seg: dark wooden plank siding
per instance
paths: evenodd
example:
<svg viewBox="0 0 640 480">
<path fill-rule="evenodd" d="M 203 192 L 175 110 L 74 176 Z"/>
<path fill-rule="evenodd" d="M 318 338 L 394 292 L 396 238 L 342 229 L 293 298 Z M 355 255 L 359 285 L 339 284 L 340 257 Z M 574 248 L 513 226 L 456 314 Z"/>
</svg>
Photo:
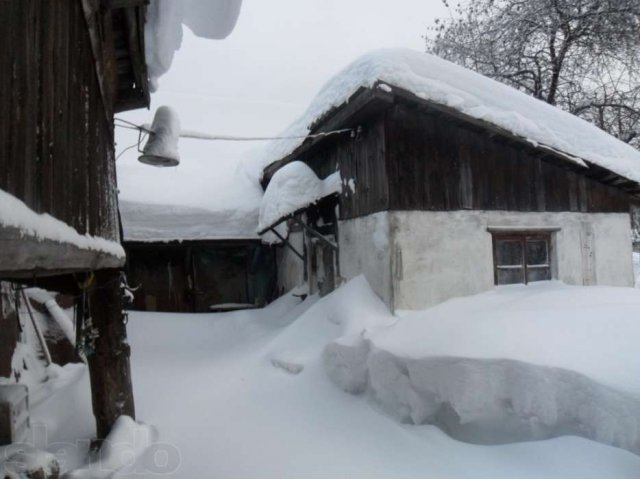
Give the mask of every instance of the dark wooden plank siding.
<svg viewBox="0 0 640 480">
<path fill-rule="evenodd" d="M 339 169 L 345 186 L 341 198 L 341 218 L 350 218 L 388 209 L 389 186 L 385 162 L 385 149 L 384 118 L 379 118 L 374 121 L 363 123 L 359 133 L 355 138 L 345 135 L 328 139 L 323 148 L 301 158 L 314 170 L 320 178 L 325 178 Z M 355 186 L 355 195 L 346 184 L 351 180 Z"/>
<path fill-rule="evenodd" d="M 54 2 L 33 0 L 0 2 L 0 18 L 12 20 L 0 23 L 0 69 L 3 73 L 0 77 L 0 188 L 18 197 L 35 211 L 46 212 L 71 225 L 81 233 L 88 233 L 114 239 L 118 239 L 115 165 L 113 151 L 113 128 L 110 114 L 111 108 L 106 108 L 100 90 L 87 25 L 80 0 L 58 0 Z"/>
<path fill-rule="evenodd" d="M 127 274 L 129 281 L 139 287 L 135 295 L 133 309 L 151 311 L 182 312 L 209 312 L 211 305 L 229 303 L 251 304 L 261 306 L 272 300 L 275 292 L 276 267 L 273 247 L 262 245 L 257 241 L 232 241 L 208 241 L 161 243 L 134 243 L 124 244 L 127 251 Z"/>
<path fill-rule="evenodd" d="M 454 120 L 443 115 L 399 103 L 385 113 L 385 140 L 388 181 L 389 210 L 456 210 L 460 209 L 534 211 L 628 212 L 630 198 L 623 192 L 580 173 L 580 168 L 563 165 L 548 154 Z M 369 198 L 359 190 L 355 198 L 351 198 L 347 218 L 372 212 Z"/>
</svg>

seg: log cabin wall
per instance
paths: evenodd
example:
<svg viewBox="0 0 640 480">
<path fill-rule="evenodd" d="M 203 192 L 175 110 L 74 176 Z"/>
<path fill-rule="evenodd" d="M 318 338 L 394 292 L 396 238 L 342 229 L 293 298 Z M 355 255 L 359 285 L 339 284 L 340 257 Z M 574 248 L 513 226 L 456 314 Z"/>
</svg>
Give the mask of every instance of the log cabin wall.
<svg viewBox="0 0 640 480">
<path fill-rule="evenodd" d="M 0 188 L 16 196 L 37 212 L 46 212 L 72 226 L 81 233 L 89 233 L 114 240 L 118 239 L 116 183 L 113 137 L 113 103 L 112 90 L 115 86 L 113 64 L 105 60 L 99 73 L 87 22 L 95 22 L 93 30 L 109 36 L 110 13 L 106 10 L 86 21 L 81 0 L 22 0 L 0 2 L 0 18 L 12 20 L 0 22 L 0 107 Z M 111 58 L 106 50 L 104 59 Z"/>
<path fill-rule="evenodd" d="M 386 172 L 389 184 L 389 210 L 429 210 L 440 211 L 469 209 L 480 210 L 501 210 L 531 212 L 629 212 L 630 198 L 626 193 L 579 173 L 581 167 L 569 165 L 567 161 L 489 133 L 415 105 L 397 104 L 385 113 Z"/>
</svg>

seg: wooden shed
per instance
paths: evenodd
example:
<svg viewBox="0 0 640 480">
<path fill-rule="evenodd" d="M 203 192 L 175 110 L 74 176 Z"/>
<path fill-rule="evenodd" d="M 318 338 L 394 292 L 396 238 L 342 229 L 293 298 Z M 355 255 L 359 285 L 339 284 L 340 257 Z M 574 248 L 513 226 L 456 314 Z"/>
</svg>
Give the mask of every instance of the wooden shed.
<svg viewBox="0 0 640 480">
<path fill-rule="evenodd" d="M 97 334 L 88 356 L 98 436 L 104 438 L 116 418 L 121 414 L 134 415 L 129 366 L 129 351 L 123 319 L 119 269 L 126 261 L 120 243 L 114 151 L 114 113 L 149 106 L 149 96 L 144 49 L 145 0 L 139 0 L 7 0 L 0 3 L 0 151 L 0 278 L 6 285 L 37 285 L 86 299 L 83 319 L 91 318 Z M 13 289 L 3 288 L 3 308 L 0 376 L 12 376 L 10 361 L 15 343 L 12 306 Z"/>
<path fill-rule="evenodd" d="M 324 263 L 307 259 L 305 270 L 291 248 L 283 248 L 279 254 L 293 275 L 280 276 L 280 282 L 288 288 L 300 282 L 305 271 L 313 288 L 313 277 L 327 274 L 326 264 L 335 263 L 336 282 L 362 274 L 392 309 L 424 308 L 456 296 L 478 293 L 498 285 L 556 279 L 575 285 L 632 285 L 630 206 L 640 195 L 640 153 L 590 124 L 499 83 L 435 57 L 411 51 L 385 51 L 362 58 L 329 82 L 304 117 L 286 135 L 327 133 L 300 142 L 271 149 L 291 152 L 283 158 L 277 158 L 264 170 L 263 184 L 268 193 L 273 175 L 295 160 L 303 160 L 321 179 L 339 170 L 343 185 L 337 210 L 327 209 L 319 216 L 318 204 L 279 220 L 305 222 L 304 232 L 292 232 L 286 241 L 310 254 L 318 240 L 307 232 L 323 230 L 328 240 L 336 244 L 334 259 Z"/>
<path fill-rule="evenodd" d="M 256 232 L 257 212 L 238 212 L 226 209 L 216 210 L 174 205 L 156 205 L 125 201 L 120 201 L 123 227 L 123 241 L 127 254 L 127 276 L 130 284 L 135 287 L 133 308 L 138 310 L 172 312 L 210 312 L 262 307 L 275 295 L 275 256 L 272 247 L 262 244 Z"/>
</svg>

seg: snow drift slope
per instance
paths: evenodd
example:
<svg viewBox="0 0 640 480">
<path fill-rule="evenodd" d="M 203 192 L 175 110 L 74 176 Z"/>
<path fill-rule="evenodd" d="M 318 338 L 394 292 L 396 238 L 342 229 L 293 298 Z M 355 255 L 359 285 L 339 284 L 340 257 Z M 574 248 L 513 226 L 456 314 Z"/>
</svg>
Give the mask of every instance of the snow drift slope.
<svg viewBox="0 0 640 480">
<path fill-rule="evenodd" d="M 401 318 L 394 326 L 365 335 L 355 343 L 352 338 L 335 340 L 325 348 L 324 357 L 327 373 L 338 386 L 351 393 L 367 393 L 388 412 L 403 422 L 436 424 L 456 438 L 476 443 L 492 444 L 548 438 L 563 435 L 578 435 L 640 454 L 640 359 L 631 339 L 639 337 L 640 327 L 636 314 L 640 305 L 640 294 L 634 289 L 595 287 L 569 287 L 553 281 L 536 285 L 508 287 L 473 297 L 453 300 L 436 307 Z"/>
<path fill-rule="evenodd" d="M 325 346 L 340 337 L 345 345 L 397 328 L 397 318 L 392 316 L 362 278 L 357 278 L 325 298 L 308 297 L 304 302 L 289 294 L 264 309 L 220 314 L 167 314 L 131 312 L 128 326 L 133 353 L 132 364 L 138 419 L 158 426 L 162 443 L 173 445 L 180 453 L 179 461 L 165 474 L 180 477 L 485 477 L 635 477 L 640 469 L 640 458 L 631 453 L 574 436 L 496 446 L 476 445 L 455 441 L 433 426 L 403 424 L 334 387 L 325 373 L 321 355 Z M 131 467 L 131 473 L 146 471 L 143 459 Z"/>
</svg>

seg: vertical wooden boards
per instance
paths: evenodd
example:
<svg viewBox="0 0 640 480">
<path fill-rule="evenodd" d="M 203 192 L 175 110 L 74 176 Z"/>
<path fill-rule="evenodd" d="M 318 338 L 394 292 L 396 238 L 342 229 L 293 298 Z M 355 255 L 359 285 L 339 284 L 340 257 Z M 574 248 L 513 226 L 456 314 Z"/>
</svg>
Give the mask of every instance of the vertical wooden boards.
<svg viewBox="0 0 640 480">
<path fill-rule="evenodd" d="M 421 102 L 398 101 L 386 108 L 361 120 L 356 138 L 343 137 L 327 139 L 312 152 L 302 153 L 301 157 L 322 179 L 340 168 L 343 181 L 343 192 L 341 198 L 341 218 L 348 219 L 386 210 L 426 210 L 443 211 L 464 209 L 539 212 L 549 211 L 628 212 L 631 197 L 620 189 L 602 183 L 603 173 L 574 164 L 545 149 L 515 139 L 435 109 Z"/>
<path fill-rule="evenodd" d="M 384 125 L 382 118 L 363 124 L 357 136 L 353 137 L 346 135 L 341 136 L 328 143 L 324 148 L 303 159 L 314 171 L 322 179 L 339 169 L 343 182 L 343 191 L 341 197 L 341 218 L 352 218 L 387 209 L 389 188 L 385 162 L 385 138 Z"/>
<path fill-rule="evenodd" d="M 391 210 L 447 210 L 470 209 L 486 210 L 624 212 L 628 211 L 629 199 L 627 195 L 611 186 L 605 185 L 580 173 L 578 166 L 573 170 L 561 164 L 547 153 L 536 150 L 533 146 L 517 143 L 438 113 L 399 103 L 388 111 L 385 120 L 386 152 L 390 205 Z"/>
<path fill-rule="evenodd" d="M 8 283 L 4 282 L 0 282 L 0 376 L 7 378 L 11 378 L 14 373 L 12 367 L 12 358 L 20 334 L 19 329 L 20 322 L 15 307 L 15 292 L 12 292 Z"/>
<path fill-rule="evenodd" d="M 114 239 L 118 239 L 115 167 L 113 157 L 113 127 L 107 116 L 101 95 L 87 25 L 80 0 L 58 0 L 51 2 L 32 0 L 0 1 L 0 17 L 7 20 L 0 25 L 0 69 L 3 73 L 0 79 L 0 188 L 16 196 L 34 210 L 48 213 L 74 227 L 81 233 L 88 233 Z"/>
</svg>

